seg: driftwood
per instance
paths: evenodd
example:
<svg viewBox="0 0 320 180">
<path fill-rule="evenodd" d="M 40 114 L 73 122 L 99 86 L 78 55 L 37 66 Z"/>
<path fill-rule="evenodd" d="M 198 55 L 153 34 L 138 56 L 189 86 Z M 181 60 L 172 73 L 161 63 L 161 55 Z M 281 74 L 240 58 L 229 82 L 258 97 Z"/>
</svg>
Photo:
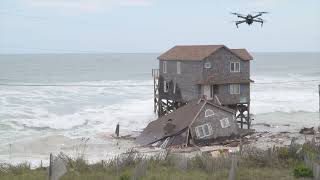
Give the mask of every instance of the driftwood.
<svg viewBox="0 0 320 180">
<path fill-rule="evenodd" d="M 116 139 L 127 140 L 134 140 L 137 138 L 133 137 L 131 136 L 133 135 L 126 135 L 117 137 L 116 135 L 112 135 L 110 136 Z"/>
<path fill-rule="evenodd" d="M 310 127 L 312 128 L 303 128 L 298 132 L 301 134 L 311 135 L 315 134 L 315 132 L 314 127 Z"/>
</svg>

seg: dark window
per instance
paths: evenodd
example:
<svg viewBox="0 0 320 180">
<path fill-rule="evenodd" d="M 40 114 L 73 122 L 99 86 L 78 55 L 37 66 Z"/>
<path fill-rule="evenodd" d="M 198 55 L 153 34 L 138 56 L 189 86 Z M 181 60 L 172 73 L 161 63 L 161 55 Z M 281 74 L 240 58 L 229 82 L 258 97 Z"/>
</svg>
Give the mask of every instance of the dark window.
<svg viewBox="0 0 320 180">
<path fill-rule="evenodd" d="M 164 81 L 164 85 L 163 89 L 164 87 L 164 92 L 168 92 L 169 88 L 169 83 L 166 81 Z"/>
<path fill-rule="evenodd" d="M 231 62 L 230 65 L 230 72 L 240 72 L 240 62 Z"/>
</svg>

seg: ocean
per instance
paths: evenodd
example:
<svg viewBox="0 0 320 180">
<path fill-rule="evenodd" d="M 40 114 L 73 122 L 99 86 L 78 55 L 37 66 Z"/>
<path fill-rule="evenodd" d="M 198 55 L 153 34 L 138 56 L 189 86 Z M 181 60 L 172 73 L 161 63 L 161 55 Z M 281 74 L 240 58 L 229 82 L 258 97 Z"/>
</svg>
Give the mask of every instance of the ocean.
<svg viewBox="0 0 320 180">
<path fill-rule="evenodd" d="M 153 80 L 151 74 L 151 68 L 158 68 L 158 62 L 156 58 L 159 54 L 152 53 L 148 54 L 56 54 L 0 55 L 0 162 L 18 163 L 27 161 L 35 164 L 49 159 L 49 153 L 56 153 L 63 152 L 76 155 L 83 143 L 87 143 L 86 154 L 89 161 L 94 161 L 112 156 L 136 145 L 129 141 L 118 141 L 111 137 L 114 132 L 116 124 L 120 122 L 120 133 L 123 135 L 139 133 L 148 123 L 156 118 L 153 112 Z M 295 132 L 304 127 L 318 127 L 320 121 L 319 114 L 319 103 L 318 86 L 320 82 L 320 53 L 253 53 L 254 59 L 251 63 L 251 78 L 256 82 L 251 85 L 251 112 L 254 116 L 253 127 L 259 131 L 279 132 L 284 131 Z M 10 86 L 15 84 L 25 86 Z M 262 123 L 268 123 L 267 127 Z"/>
</svg>

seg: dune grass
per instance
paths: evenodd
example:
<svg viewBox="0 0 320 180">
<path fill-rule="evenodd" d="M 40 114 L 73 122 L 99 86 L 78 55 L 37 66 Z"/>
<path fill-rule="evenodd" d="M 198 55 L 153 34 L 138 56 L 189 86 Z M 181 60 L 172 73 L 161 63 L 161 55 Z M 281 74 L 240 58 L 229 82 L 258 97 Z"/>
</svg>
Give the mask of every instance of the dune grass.
<svg viewBox="0 0 320 180">
<path fill-rule="evenodd" d="M 184 170 L 173 167 L 157 164 L 147 168 L 145 174 L 141 177 L 135 175 L 135 168 L 129 167 L 123 169 L 119 172 L 111 171 L 105 168 L 102 169 L 98 168 L 91 168 L 85 171 L 80 172 L 78 171 L 70 171 L 61 178 L 61 180 L 118 180 L 130 180 L 134 179 L 149 180 L 207 180 L 217 180 L 228 179 L 228 175 L 229 169 L 224 169 L 218 170 L 210 173 L 198 168 Z M 290 169 L 266 168 L 259 167 L 257 168 L 239 168 L 239 173 L 236 179 L 250 180 L 263 179 L 284 179 L 282 180 L 291 179 L 295 179 Z M 42 180 L 46 178 L 46 170 L 42 169 L 33 170 L 29 169 L 30 170 L 24 170 L 19 173 L 15 172 L 0 175 L 0 179 L 7 180 Z"/>
<path fill-rule="evenodd" d="M 137 152 L 132 150 L 126 153 L 107 161 L 103 161 L 93 164 L 89 164 L 82 158 L 73 159 L 61 153 L 59 157 L 63 159 L 67 167 L 68 171 L 60 180 L 155 180 L 219 180 L 228 179 L 233 158 L 237 159 L 236 163 L 237 167 L 235 178 L 241 180 L 260 180 L 279 179 L 283 180 L 300 179 L 312 179 L 312 177 L 301 177 L 295 176 L 294 172 L 300 172 L 294 169 L 304 165 L 303 155 L 307 154 L 311 154 L 315 157 L 319 157 L 320 148 L 315 148 L 304 145 L 302 146 L 275 148 L 264 151 L 256 149 L 251 147 L 246 149 L 241 154 L 236 154 L 236 156 L 225 156 L 213 158 L 208 154 L 204 154 L 187 159 L 184 155 L 171 153 L 161 154 L 150 157 L 146 157 Z M 0 180 L 41 180 L 46 179 L 48 169 L 44 168 L 32 169 L 26 164 L 22 164 L 17 166 L 3 165 L 0 166 Z"/>
</svg>

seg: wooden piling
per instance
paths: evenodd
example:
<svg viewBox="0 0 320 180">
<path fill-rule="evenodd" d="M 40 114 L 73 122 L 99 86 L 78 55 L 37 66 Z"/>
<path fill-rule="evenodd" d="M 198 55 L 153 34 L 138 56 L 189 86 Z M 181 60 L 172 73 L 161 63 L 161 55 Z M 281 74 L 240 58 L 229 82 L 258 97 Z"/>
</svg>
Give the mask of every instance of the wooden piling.
<svg viewBox="0 0 320 180">
<path fill-rule="evenodd" d="M 119 122 L 116 126 L 115 135 L 116 133 L 117 138 L 119 138 L 119 132 L 120 134 L 119 130 L 120 132 L 120 127 Z"/>
</svg>

